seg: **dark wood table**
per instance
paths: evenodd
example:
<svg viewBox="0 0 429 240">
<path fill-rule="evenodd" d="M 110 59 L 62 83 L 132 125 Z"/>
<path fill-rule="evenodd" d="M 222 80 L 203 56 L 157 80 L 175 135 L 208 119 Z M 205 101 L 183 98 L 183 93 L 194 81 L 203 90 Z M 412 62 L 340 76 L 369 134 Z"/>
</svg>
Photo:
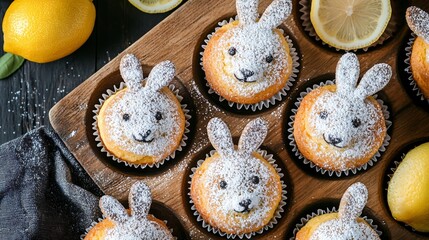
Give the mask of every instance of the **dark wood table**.
<svg viewBox="0 0 429 240">
<path fill-rule="evenodd" d="M 108 62 L 165 18 L 169 13 L 152 15 L 141 12 L 126 0 L 93 1 L 97 11 L 95 27 L 91 36 L 83 46 L 72 54 L 64 58 L 50 63 L 40 64 L 26 61 L 18 71 L 8 78 L 0 81 L 0 144 L 6 142 L 42 125 L 49 125 L 48 113 L 50 108 L 63 97 Z M 0 5 L 0 15 L 2 20 L 5 12 L 13 0 L 1 0 Z M 3 46 L 3 32 L 1 32 L 0 45 Z M 0 52 L 3 56 L 3 50 L 1 46 Z"/>
</svg>

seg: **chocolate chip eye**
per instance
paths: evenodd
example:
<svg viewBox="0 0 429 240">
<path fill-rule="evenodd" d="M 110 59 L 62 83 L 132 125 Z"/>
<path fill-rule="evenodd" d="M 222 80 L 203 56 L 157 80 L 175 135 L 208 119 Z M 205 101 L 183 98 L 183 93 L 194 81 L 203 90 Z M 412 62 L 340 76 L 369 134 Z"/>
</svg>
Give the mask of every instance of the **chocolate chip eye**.
<svg viewBox="0 0 429 240">
<path fill-rule="evenodd" d="M 128 121 L 130 117 L 130 115 L 126 113 L 124 114 L 123 115 L 123 120 Z"/>
<path fill-rule="evenodd" d="M 323 111 L 319 113 L 319 117 L 324 120 L 325 119 L 328 117 L 328 113 L 325 111 Z"/>
<path fill-rule="evenodd" d="M 163 118 L 161 112 L 156 112 L 156 113 L 155 117 L 157 121 L 159 121 Z"/>
<path fill-rule="evenodd" d="M 259 177 L 257 176 L 252 176 L 251 180 L 253 184 L 258 184 L 260 181 Z"/>
<path fill-rule="evenodd" d="M 271 54 L 267 56 L 265 60 L 266 60 L 267 63 L 271 63 L 273 61 L 273 57 Z"/>
<path fill-rule="evenodd" d="M 226 189 L 227 185 L 226 181 L 222 180 L 221 180 L 219 184 L 220 188 L 222 189 Z"/>
<path fill-rule="evenodd" d="M 352 123 L 355 128 L 358 128 L 361 124 L 361 123 L 360 119 L 357 118 L 353 120 Z"/>
<path fill-rule="evenodd" d="M 236 53 L 236 48 L 232 47 L 231 48 L 230 47 L 228 51 L 229 55 L 234 56 Z"/>
</svg>

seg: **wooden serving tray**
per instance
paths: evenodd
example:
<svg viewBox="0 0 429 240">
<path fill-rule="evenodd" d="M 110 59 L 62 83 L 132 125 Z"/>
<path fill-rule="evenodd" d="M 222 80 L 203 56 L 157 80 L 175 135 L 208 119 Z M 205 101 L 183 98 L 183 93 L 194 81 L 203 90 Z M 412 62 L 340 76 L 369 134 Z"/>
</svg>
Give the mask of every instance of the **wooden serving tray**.
<svg viewBox="0 0 429 240">
<path fill-rule="evenodd" d="M 410 35 L 405 19 L 406 1 L 392 0 L 393 15 L 401 17 L 393 37 L 381 45 L 365 51 L 357 51 L 363 73 L 376 63 L 385 62 L 392 66 L 394 73 L 389 85 L 378 94 L 388 105 L 393 125 L 388 132 L 392 138 L 386 151 L 375 165 L 350 177 L 326 177 L 307 167 L 291 153 L 287 133 L 287 124 L 296 95 L 307 87 L 324 80 L 333 79 L 337 62 L 343 53 L 323 45 L 312 38 L 303 30 L 298 0 L 293 0 L 293 13 L 285 23 L 281 26 L 293 40 L 300 57 L 300 71 L 298 79 L 283 101 L 267 110 L 254 112 L 250 111 L 237 111 L 221 103 L 208 93 L 203 79 L 204 75 L 199 65 L 201 45 L 207 34 L 212 31 L 218 22 L 236 15 L 235 0 L 190 0 L 74 90 L 50 110 L 50 120 L 54 128 L 70 150 L 92 178 L 105 193 L 126 201 L 129 188 L 136 180 L 143 180 L 151 187 L 157 212 L 171 212 L 175 215 L 166 214 L 165 218 L 175 217 L 179 220 L 169 221 L 179 238 L 204 239 L 217 239 L 222 237 L 206 231 L 197 220 L 190 208 L 188 193 L 190 169 L 212 149 L 207 137 L 206 129 L 207 123 L 212 117 L 219 117 L 227 122 L 234 137 L 238 137 L 248 121 L 260 116 L 269 122 L 269 132 L 262 148 L 273 154 L 285 171 L 288 196 L 285 212 L 277 225 L 272 229 L 260 235 L 256 235 L 255 239 L 289 239 L 292 235 L 292 231 L 300 218 L 320 208 L 338 206 L 339 200 L 348 186 L 357 181 L 363 182 L 369 188 L 369 199 L 364 214 L 373 219 L 383 233 L 382 239 L 429 239 L 428 235 L 417 233 L 391 217 L 386 200 L 386 176 L 394 161 L 400 159 L 401 154 L 419 142 L 429 139 L 429 113 L 425 107 L 417 106 L 416 102 L 407 93 L 401 54 Z M 191 131 L 185 149 L 174 159 L 157 169 L 135 169 L 118 164 L 107 157 L 96 145 L 92 128 L 94 107 L 101 95 L 121 82 L 118 68 L 120 59 L 124 53 L 134 53 L 144 65 L 145 72 L 160 61 L 168 59 L 175 63 L 177 70 L 177 76 L 174 82 L 191 110 Z M 417 0 L 410 3 L 429 11 L 429 1 Z M 261 0 L 260 11 L 261 13 L 272 0 Z"/>
</svg>

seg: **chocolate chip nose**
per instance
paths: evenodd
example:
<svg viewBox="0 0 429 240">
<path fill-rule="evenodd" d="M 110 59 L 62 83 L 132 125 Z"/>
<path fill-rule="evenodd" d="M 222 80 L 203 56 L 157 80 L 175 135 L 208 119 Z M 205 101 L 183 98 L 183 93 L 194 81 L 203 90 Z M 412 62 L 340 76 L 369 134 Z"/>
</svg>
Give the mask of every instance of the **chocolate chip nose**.
<svg viewBox="0 0 429 240">
<path fill-rule="evenodd" d="M 152 132 L 151 130 L 148 130 L 143 134 L 140 133 L 139 136 L 142 138 L 138 138 L 134 137 L 135 140 L 139 142 L 149 143 L 153 141 L 155 139 L 153 138 L 149 139 L 150 136 Z"/>
<path fill-rule="evenodd" d="M 247 200 L 243 200 L 239 202 L 239 204 L 240 206 L 246 208 L 244 209 L 248 209 L 248 208 L 251 203 L 251 200 L 249 199 L 245 199 Z"/>
<path fill-rule="evenodd" d="M 338 138 L 330 136 L 329 135 L 328 139 L 331 144 L 336 145 L 342 142 L 342 139 L 340 138 Z"/>
<path fill-rule="evenodd" d="M 243 75 L 243 76 L 245 79 L 254 75 L 254 72 L 247 69 L 240 69 L 240 71 Z"/>
</svg>

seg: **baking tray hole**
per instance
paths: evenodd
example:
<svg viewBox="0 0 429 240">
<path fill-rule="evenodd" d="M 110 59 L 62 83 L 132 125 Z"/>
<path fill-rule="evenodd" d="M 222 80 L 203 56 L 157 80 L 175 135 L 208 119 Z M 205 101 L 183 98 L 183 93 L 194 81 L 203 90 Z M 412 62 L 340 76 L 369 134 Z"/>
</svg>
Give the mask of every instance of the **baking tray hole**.
<svg viewBox="0 0 429 240">
<path fill-rule="evenodd" d="M 394 222 L 397 227 L 405 229 L 409 232 L 418 236 L 423 237 L 429 237 L 429 233 L 425 233 L 416 231 L 411 227 L 402 222 L 397 221 L 392 217 L 389 206 L 388 207 L 387 196 L 388 183 L 390 179 L 389 175 L 393 174 L 393 169 L 397 169 L 397 163 L 400 163 L 405 155 L 408 152 L 421 144 L 429 142 L 429 137 L 419 138 L 409 142 L 403 145 L 403 147 L 398 150 L 392 155 L 393 157 L 389 160 L 390 162 L 386 166 L 383 172 L 383 177 L 380 196 L 382 196 L 383 208 L 387 216 Z"/>
<path fill-rule="evenodd" d="M 311 0 L 293 0 L 293 14 L 294 19 L 297 24 L 298 28 L 303 34 L 313 45 L 317 46 L 321 50 L 339 54 L 343 54 L 347 51 L 341 50 L 337 51 L 334 47 L 330 47 L 327 43 L 326 45 L 321 39 L 317 40 L 315 35 L 313 36 L 315 32 L 310 20 L 308 20 L 310 26 L 304 27 L 304 19 L 310 19 Z M 410 6 L 409 1 L 391 0 L 391 5 L 392 11 L 391 18 L 389 23 L 388 28 L 390 27 L 392 31 L 389 37 L 381 43 L 374 46 L 370 46 L 367 51 L 360 49 L 356 51 L 357 54 L 366 53 L 378 50 L 384 47 L 389 43 L 400 36 L 400 34 L 396 34 L 403 28 L 406 27 L 405 14 L 407 7 Z"/>
</svg>

